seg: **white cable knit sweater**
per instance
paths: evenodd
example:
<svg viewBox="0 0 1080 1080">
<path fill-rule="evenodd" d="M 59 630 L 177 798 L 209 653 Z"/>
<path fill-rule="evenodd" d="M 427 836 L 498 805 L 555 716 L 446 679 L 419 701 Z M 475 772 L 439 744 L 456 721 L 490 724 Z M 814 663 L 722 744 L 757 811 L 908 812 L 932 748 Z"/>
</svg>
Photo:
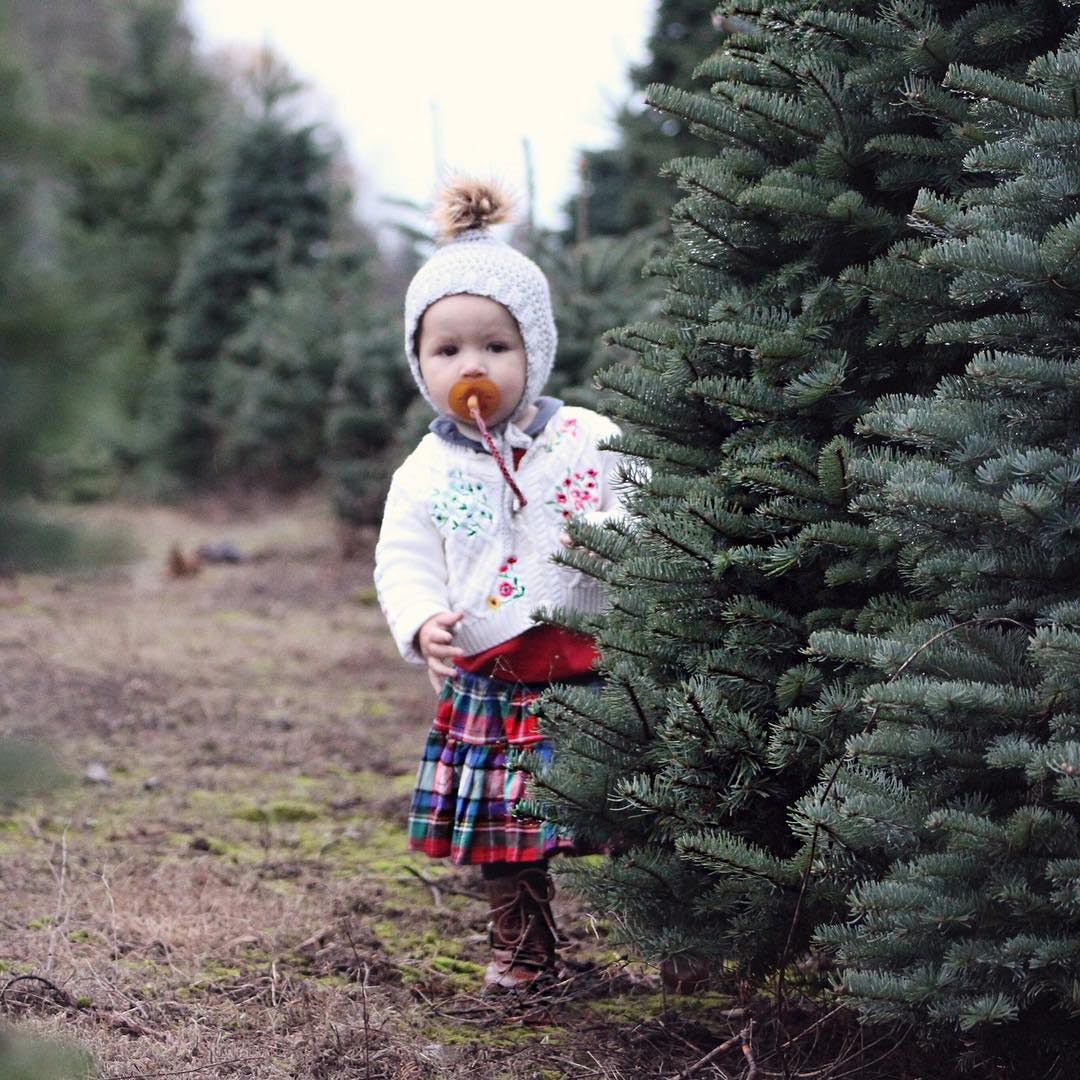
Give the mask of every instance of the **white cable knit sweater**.
<svg viewBox="0 0 1080 1080">
<path fill-rule="evenodd" d="M 559 537 L 571 515 L 598 522 L 623 513 L 616 490 L 620 454 L 597 449 L 597 443 L 619 433 L 616 424 L 590 410 L 562 405 L 534 439 L 508 425 L 504 443 L 526 448 L 514 477 L 528 504 L 516 511 L 514 497 L 491 456 L 428 434 L 393 476 L 376 549 L 375 583 L 380 602 L 402 656 L 410 662 L 424 663 L 413 639 L 424 622 L 441 611 L 465 611 L 465 617 L 455 630 L 455 643 L 471 656 L 517 636 L 534 625 L 531 615 L 537 608 L 559 606 L 593 613 L 606 607 L 602 586 L 579 572 L 553 563 L 550 556 L 561 549 Z"/>
</svg>

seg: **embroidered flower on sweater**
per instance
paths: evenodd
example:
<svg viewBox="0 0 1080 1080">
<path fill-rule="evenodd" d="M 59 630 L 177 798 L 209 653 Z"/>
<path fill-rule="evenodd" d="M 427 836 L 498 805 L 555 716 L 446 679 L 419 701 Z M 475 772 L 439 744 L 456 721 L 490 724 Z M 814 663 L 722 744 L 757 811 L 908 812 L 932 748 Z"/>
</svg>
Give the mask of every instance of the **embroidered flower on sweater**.
<svg viewBox="0 0 1080 1080">
<path fill-rule="evenodd" d="M 547 505 L 551 506 L 565 518 L 569 518 L 575 514 L 586 512 L 600 508 L 599 473 L 596 468 L 588 468 L 582 471 L 567 470 L 565 478 L 555 487 L 554 497 L 547 500 Z"/>
<path fill-rule="evenodd" d="M 496 610 L 508 603 L 524 596 L 526 592 L 525 586 L 521 583 L 516 571 L 517 557 L 509 556 L 500 567 L 496 583 L 494 595 L 489 596 L 487 600 L 487 607 L 491 610 Z"/>
<path fill-rule="evenodd" d="M 440 527 L 447 527 L 452 531 L 462 531 L 469 536 L 489 531 L 494 521 L 494 517 L 483 482 L 467 480 L 460 469 L 453 469 L 448 472 L 449 487 L 433 493 L 430 509 L 433 518 Z"/>
<path fill-rule="evenodd" d="M 549 453 L 553 452 L 560 444 L 570 439 L 577 439 L 580 434 L 580 427 L 578 418 L 570 417 L 563 420 L 556 426 L 544 445 L 544 449 Z"/>
</svg>

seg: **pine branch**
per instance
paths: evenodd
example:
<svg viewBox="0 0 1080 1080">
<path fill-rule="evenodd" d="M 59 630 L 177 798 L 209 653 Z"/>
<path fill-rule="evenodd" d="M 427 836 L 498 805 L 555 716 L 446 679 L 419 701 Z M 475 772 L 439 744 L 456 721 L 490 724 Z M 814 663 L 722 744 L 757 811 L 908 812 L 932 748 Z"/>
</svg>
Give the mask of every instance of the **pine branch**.
<svg viewBox="0 0 1080 1080">
<path fill-rule="evenodd" d="M 794 909 L 778 966 L 776 998 L 781 1007 L 785 997 L 785 970 L 792 949 L 815 860 L 822 824 L 818 819 L 812 829 L 809 848 L 805 861 L 805 867 L 801 875 Z M 886 681 L 890 683 L 895 682 L 920 655 L 939 641 L 958 631 L 978 625 L 1012 625 L 1030 634 L 1034 629 L 1010 618 L 989 617 L 973 619 L 945 628 L 919 645 Z M 841 772 L 848 759 L 845 754 L 838 759 L 817 800 L 817 805 L 822 807 L 832 792 Z M 864 736 L 876 725 L 879 710 L 875 707 L 859 734 Z"/>
</svg>

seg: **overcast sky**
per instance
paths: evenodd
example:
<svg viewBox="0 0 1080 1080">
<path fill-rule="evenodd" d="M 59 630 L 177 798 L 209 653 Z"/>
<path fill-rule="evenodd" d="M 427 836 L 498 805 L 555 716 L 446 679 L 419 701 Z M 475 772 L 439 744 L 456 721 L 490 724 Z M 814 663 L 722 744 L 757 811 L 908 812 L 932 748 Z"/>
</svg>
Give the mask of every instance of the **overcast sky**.
<svg viewBox="0 0 1080 1080">
<path fill-rule="evenodd" d="M 651 27 L 656 0 L 505 0 L 501 3 L 456 0 L 187 0 L 187 8 L 201 49 L 208 53 L 233 46 L 270 45 L 314 89 L 319 111 L 343 136 L 352 161 L 378 194 L 427 202 L 435 185 L 437 154 L 444 167 L 502 179 L 521 195 L 525 193 L 523 139 L 531 141 L 539 222 L 551 226 L 561 224 L 559 206 L 573 189 L 578 149 L 612 144 L 612 116 L 630 96 L 627 68 L 644 57 L 644 43 Z M 371 213 L 373 198 L 361 200 Z"/>
</svg>

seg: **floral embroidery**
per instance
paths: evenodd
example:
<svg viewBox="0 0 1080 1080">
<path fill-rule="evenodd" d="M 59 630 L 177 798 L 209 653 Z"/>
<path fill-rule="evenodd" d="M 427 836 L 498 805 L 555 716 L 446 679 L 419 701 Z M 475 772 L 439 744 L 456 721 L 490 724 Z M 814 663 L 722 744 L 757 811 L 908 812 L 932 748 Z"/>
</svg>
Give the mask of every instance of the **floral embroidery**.
<svg viewBox="0 0 1080 1080">
<path fill-rule="evenodd" d="M 556 486 L 554 498 L 547 500 L 547 505 L 553 506 L 565 518 L 569 518 L 574 514 L 600 508 L 599 473 L 596 468 L 589 468 L 582 472 L 567 469 L 566 477 Z"/>
<path fill-rule="evenodd" d="M 434 491 L 430 509 L 433 518 L 440 527 L 448 527 L 453 531 L 462 531 L 469 537 L 489 530 L 494 518 L 483 483 L 466 479 L 461 470 L 453 468 L 448 474 L 449 488 Z"/>
<path fill-rule="evenodd" d="M 569 439 L 577 439 L 580 434 L 580 427 L 578 418 L 571 417 L 565 419 L 559 423 L 544 445 L 544 449 L 549 453 L 553 452 L 560 444 Z"/>
<path fill-rule="evenodd" d="M 496 610 L 508 603 L 523 597 L 526 592 L 525 586 L 521 583 L 516 571 L 517 558 L 510 555 L 500 567 L 498 574 L 494 595 L 489 596 L 487 600 L 487 607 L 491 610 Z"/>
</svg>

